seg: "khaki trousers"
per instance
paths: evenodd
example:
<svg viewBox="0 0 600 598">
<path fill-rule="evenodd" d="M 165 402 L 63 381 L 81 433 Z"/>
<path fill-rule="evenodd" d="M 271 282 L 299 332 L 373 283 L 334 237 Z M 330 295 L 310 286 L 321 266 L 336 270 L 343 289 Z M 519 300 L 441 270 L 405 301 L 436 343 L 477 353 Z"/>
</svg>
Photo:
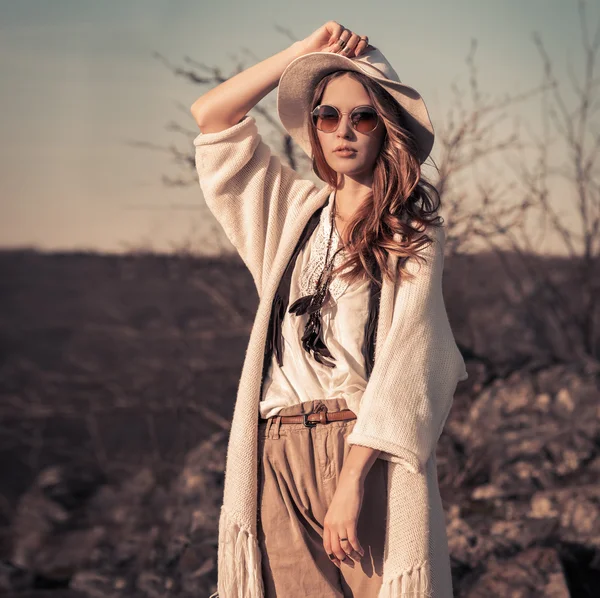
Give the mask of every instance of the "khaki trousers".
<svg viewBox="0 0 600 598">
<path fill-rule="evenodd" d="M 357 534 L 365 556 L 352 567 L 343 562 L 339 569 L 329 558 L 323 546 L 323 522 L 336 489 L 342 467 L 350 449 L 346 439 L 354 427 L 357 419 L 318 424 L 314 427 L 305 427 L 303 423 L 282 424 L 278 416 L 312 413 L 322 402 L 330 412 L 348 408 L 345 399 L 329 399 L 305 402 L 285 408 L 266 422 L 259 422 L 258 539 L 261 551 L 265 598 L 376 598 L 382 582 L 382 574 L 387 496 L 387 462 L 377 458 L 365 478 L 363 502 L 357 525 Z"/>
</svg>

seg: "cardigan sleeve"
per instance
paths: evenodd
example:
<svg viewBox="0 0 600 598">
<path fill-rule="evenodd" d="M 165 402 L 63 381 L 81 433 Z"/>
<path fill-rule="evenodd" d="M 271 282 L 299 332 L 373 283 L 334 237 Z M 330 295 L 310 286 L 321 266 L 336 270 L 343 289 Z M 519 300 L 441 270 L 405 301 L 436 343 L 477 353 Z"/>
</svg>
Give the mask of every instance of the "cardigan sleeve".
<svg viewBox="0 0 600 598">
<path fill-rule="evenodd" d="M 406 269 L 416 276 L 412 281 L 404 280 L 395 289 L 394 307 L 391 325 L 362 397 L 356 423 L 348 438 L 349 445 L 361 445 L 382 451 L 379 458 L 404 465 L 411 473 L 423 473 L 428 459 L 435 449 L 449 413 L 457 383 L 468 378 L 464 360 L 455 341 L 447 315 L 442 292 L 442 278 L 444 258 L 445 228 L 430 227 L 433 243 L 418 251 L 427 260 L 426 264 L 413 259 L 407 261 Z"/>
<path fill-rule="evenodd" d="M 312 181 L 303 179 L 293 169 L 282 163 L 279 157 L 273 156 L 268 145 L 263 141 L 253 117 L 245 115 L 238 123 L 222 131 L 211 133 L 201 133 L 194 139 L 196 167 L 202 192 L 207 205 L 219 223 L 251 273 L 259 295 L 276 253 L 286 221 L 295 217 L 304 201 L 319 190 Z"/>
</svg>

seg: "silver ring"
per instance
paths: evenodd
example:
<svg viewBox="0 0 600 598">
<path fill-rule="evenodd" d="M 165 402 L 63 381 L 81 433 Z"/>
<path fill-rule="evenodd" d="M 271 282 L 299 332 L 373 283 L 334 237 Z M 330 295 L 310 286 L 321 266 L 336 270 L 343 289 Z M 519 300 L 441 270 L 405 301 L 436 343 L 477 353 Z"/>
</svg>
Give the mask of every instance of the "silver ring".
<svg viewBox="0 0 600 598">
<path fill-rule="evenodd" d="M 343 29 L 341 33 L 340 34 L 340 38 L 338 39 L 338 43 L 339 43 L 342 50 L 345 46 L 347 42 L 347 40 L 342 40 L 341 38 L 341 34 L 342 36 L 344 32 L 348 31 L 347 29 L 342 26 Z"/>
</svg>

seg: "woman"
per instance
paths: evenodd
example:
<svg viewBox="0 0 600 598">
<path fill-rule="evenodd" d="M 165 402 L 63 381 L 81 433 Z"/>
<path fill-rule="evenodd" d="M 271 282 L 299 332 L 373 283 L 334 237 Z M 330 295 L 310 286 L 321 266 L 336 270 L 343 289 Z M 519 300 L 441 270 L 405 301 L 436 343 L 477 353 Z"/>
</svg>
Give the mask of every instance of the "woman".
<svg viewBox="0 0 600 598">
<path fill-rule="evenodd" d="M 197 100 L 191 110 L 201 131 L 195 140 L 197 169 L 205 200 L 252 274 L 260 299 L 239 385 L 227 455 L 223 504 L 219 524 L 218 594 L 221 598 L 327 596 L 394 597 L 453 596 L 444 516 L 436 478 L 435 447 L 449 411 L 457 382 L 467 378 L 464 362 L 451 333 L 441 291 L 445 232 L 438 216 L 439 196 L 419 171 L 433 144 L 433 130 L 422 98 L 413 88 L 403 85 L 383 55 L 363 38 L 331 20 L 304 40 L 229 79 Z M 313 170 L 327 185 L 320 189 L 272 156 L 247 111 L 278 85 L 278 113 L 288 133 L 313 160 Z"/>
</svg>

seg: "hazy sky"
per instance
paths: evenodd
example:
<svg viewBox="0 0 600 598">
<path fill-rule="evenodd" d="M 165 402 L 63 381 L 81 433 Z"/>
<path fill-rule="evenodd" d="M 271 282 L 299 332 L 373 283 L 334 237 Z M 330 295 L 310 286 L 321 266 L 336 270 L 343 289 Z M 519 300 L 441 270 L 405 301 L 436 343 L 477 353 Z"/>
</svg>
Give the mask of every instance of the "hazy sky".
<svg viewBox="0 0 600 598">
<path fill-rule="evenodd" d="M 247 66 L 276 53 L 292 42 L 277 27 L 287 29 L 298 39 L 306 37 L 330 18 L 363 35 L 384 52 L 404 82 L 417 88 L 425 99 L 435 126 L 445 115 L 452 83 L 468 85 L 466 61 L 472 37 L 480 42 L 477 54 L 482 90 L 493 95 L 530 89 L 541 81 L 541 61 L 530 34 L 538 30 L 563 82 L 567 83 L 567 63 L 581 64 L 580 24 L 575 0 L 422 0 L 418 2 L 362 1 L 248 2 L 236 1 L 80 0 L 0 0 L 0 74 L 2 82 L 0 189 L 0 245 L 5 246 L 33 246 L 43 249 L 88 249 L 112 252 L 146 245 L 162 252 L 191 238 L 196 248 L 214 253 L 214 219 L 205 206 L 195 173 L 184 161 L 177 161 L 170 147 L 191 157 L 193 139 L 199 133 L 188 108 L 205 89 L 172 72 L 177 67 L 192 68 L 183 61 L 186 56 L 230 73 L 246 47 L 255 55 L 245 60 Z M 600 2 L 587 7 L 591 32 L 600 15 Z M 539 101 L 522 106 L 523 117 L 535 119 L 539 111 Z M 164 177 L 190 183 L 172 187 L 164 184 Z M 168 62 L 153 57 L 156 51 Z"/>
</svg>

